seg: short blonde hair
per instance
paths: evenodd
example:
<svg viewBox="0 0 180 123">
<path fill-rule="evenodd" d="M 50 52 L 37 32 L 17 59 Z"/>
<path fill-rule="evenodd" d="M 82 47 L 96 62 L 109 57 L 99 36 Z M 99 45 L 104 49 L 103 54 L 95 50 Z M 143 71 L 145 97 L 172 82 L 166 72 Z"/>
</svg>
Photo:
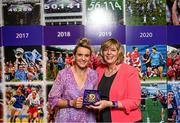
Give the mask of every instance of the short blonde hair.
<svg viewBox="0 0 180 123">
<path fill-rule="evenodd" d="M 117 64 L 119 64 L 123 62 L 124 60 L 124 53 L 122 45 L 118 40 L 111 38 L 105 41 L 101 44 L 100 53 L 101 57 L 102 55 L 103 61 L 101 62 L 106 63 L 103 56 L 103 51 L 107 48 L 113 45 L 115 46 L 118 52 Z"/>
</svg>

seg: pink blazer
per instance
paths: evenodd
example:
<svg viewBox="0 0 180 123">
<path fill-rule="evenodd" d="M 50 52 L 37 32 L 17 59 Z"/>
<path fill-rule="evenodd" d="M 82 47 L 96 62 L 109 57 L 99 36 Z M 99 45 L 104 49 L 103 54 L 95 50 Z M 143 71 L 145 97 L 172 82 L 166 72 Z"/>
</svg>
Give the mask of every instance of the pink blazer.
<svg viewBox="0 0 180 123">
<path fill-rule="evenodd" d="M 131 66 L 130 66 L 126 64 L 122 63 L 114 80 L 110 89 L 109 98 L 112 101 L 119 101 L 123 103 L 124 109 L 111 109 L 111 116 L 112 122 L 132 122 L 141 120 L 141 110 L 139 109 L 141 94 L 141 90 L 140 79 L 139 79 L 137 70 Z M 104 65 L 102 65 L 97 68 L 97 70 L 99 78 L 99 83 L 104 73 L 106 66 Z"/>
</svg>

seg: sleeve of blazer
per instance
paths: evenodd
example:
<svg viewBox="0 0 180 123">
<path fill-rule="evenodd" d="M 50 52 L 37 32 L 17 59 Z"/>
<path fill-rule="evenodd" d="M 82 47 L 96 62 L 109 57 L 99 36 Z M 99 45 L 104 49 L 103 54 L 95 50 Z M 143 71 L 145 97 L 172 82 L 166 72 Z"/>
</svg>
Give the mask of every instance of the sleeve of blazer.
<svg viewBox="0 0 180 123">
<path fill-rule="evenodd" d="M 140 80 L 138 75 L 138 71 L 136 69 L 132 68 L 131 70 L 131 67 L 128 73 L 127 86 L 127 98 L 126 98 L 123 100 L 121 100 L 122 104 L 124 107 L 126 111 L 126 113 L 130 113 L 130 111 L 137 109 L 139 107 L 141 96 L 141 89 Z"/>
</svg>

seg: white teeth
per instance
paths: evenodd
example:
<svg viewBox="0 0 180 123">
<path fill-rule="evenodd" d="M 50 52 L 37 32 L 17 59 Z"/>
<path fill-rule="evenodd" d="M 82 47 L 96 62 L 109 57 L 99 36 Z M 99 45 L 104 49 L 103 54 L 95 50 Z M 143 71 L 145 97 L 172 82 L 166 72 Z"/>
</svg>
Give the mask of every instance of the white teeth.
<svg viewBox="0 0 180 123">
<path fill-rule="evenodd" d="M 110 56 L 105 58 L 109 59 L 112 59 L 114 57 L 112 56 Z"/>
<path fill-rule="evenodd" d="M 86 64 L 86 62 L 80 62 L 80 64 Z"/>
</svg>

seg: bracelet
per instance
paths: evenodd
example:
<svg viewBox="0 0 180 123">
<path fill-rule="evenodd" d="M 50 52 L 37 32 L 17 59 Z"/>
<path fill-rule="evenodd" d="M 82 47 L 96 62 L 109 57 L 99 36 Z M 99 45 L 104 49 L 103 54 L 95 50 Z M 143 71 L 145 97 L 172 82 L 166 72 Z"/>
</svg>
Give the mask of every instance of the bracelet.
<svg viewBox="0 0 180 123">
<path fill-rule="evenodd" d="M 118 101 L 112 101 L 112 108 L 118 108 Z"/>
<path fill-rule="evenodd" d="M 70 100 L 67 100 L 67 106 L 68 108 L 72 107 L 70 104 Z"/>
</svg>

